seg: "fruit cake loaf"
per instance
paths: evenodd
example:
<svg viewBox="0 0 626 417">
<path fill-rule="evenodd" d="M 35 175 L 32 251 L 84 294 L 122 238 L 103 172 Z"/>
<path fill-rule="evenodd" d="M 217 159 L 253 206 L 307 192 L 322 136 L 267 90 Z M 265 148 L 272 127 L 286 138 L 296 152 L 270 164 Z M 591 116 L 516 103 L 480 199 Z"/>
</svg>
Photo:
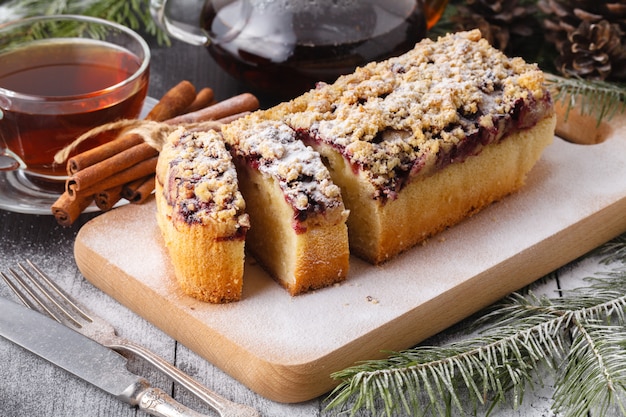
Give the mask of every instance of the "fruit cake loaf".
<svg viewBox="0 0 626 417">
<path fill-rule="evenodd" d="M 254 115 L 222 127 L 222 133 L 234 159 L 239 177 L 241 191 L 246 201 L 251 226 L 247 239 L 246 248 L 272 276 L 294 296 L 309 290 L 324 287 L 345 279 L 349 269 L 349 248 L 346 221 L 348 214 L 344 206 L 339 187 L 334 184 L 318 153 L 296 138 L 296 132 L 282 122 L 257 120 Z"/>
<path fill-rule="evenodd" d="M 283 121 L 292 127 L 304 142 L 314 147 L 327 161 L 334 182 L 341 187 L 345 204 L 350 213 L 348 223 L 351 251 L 372 263 L 380 263 L 413 246 L 520 188 L 544 149 L 553 139 L 555 122 L 553 105 L 541 70 L 519 58 L 509 58 L 490 46 L 477 30 L 447 35 L 436 41 L 423 40 L 411 51 L 401 56 L 359 68 L 352 74 L 340 77 L 334 84 L 323 84 L 295 99 L 267 110 L 256 117 Z"/>
<path fill-rule="evenodd" d="M 184 292 L 198 299 L 214 303 L 225 303 L 239 300 L 242 294 L 245 238 L 249 225 L 249 218 L 245 211 L 245 202 L 238 188 L 237 174 L 231 156 L 218 132 L 189 132 L 180 128 L 170 135 L 159 156 L 156 172 L 156 188 L 157 220 L 175 270 L 176 279 Z"/>
</svg>

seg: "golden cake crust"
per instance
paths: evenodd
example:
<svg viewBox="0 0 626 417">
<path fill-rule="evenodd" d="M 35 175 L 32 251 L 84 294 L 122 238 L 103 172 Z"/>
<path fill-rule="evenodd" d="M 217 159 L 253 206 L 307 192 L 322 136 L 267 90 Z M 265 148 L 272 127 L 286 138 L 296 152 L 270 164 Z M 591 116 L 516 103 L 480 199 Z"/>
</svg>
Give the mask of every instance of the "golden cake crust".
<svg viewBox="0 0 626 417">
<path fill-rule="evenodd" d="M 157 220 L 174 267 L 177 280 L 182 289 L 188 294 L 204 301 L 221 303 L 239 300 L 242 292 L 244 256 L 244 239 L 249 226 L 249 219 L 245 211 L 245 203 L 238 189 L 238 179 L 231 157 L 218 133 L 214 131 L 202 132 L 189 132 L 179 129 L 170 135 L 159 156 L 156 174 L 156 188 Z"/>
</svg>

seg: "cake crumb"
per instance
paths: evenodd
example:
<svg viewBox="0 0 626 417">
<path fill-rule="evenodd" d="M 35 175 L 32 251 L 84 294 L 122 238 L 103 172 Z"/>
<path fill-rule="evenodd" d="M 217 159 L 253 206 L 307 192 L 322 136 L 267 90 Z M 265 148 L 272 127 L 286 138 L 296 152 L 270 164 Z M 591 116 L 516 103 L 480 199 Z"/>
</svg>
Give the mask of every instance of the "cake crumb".
<svg viewBox="0 0 626 417">
<path fill-rule="evenodd" d="M 373 304 L 379 304 L 379 301 L 375 298 L 371 296 L 368 295 L 366 298 L 367 301 Z"/>
</svg>

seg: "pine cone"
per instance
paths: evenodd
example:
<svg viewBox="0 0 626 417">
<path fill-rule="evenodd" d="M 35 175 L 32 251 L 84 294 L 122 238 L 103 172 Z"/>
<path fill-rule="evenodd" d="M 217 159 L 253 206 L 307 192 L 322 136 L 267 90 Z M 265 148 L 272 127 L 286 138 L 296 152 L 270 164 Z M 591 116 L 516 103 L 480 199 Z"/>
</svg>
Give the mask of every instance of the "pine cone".
<svg viewBox="0 0 626 417">
<path fill-rule="evenodd" d="M 543 22 L 546 33 L 546 39 L 554 45 L 559 55 L 555 62 L 556 69 L 566 76 L 574 75 L 589 79 L 595 79 L 611 81 L 622 81 L 626 79 L 626 1 L 607 0 L 539 0 L 538 6 L 548 16 Z"/>
<path fill-rule="evenodd" d="M 515 46 L 520 43 L 520 39 L 529 37 L 535 33 L 536 20 L 535 22 L 536 8 L 531 5 L 523 5 L 517 0 L 466 0 L 463 4 L 458 6 L 456 15 L 450 18 L 455 25 L 455 30 L 461 30 L 480 29 L 482 36 L 489 41 L 491 45 L 502 51 L 509 53 L 514 52 Z"/>
</svg>

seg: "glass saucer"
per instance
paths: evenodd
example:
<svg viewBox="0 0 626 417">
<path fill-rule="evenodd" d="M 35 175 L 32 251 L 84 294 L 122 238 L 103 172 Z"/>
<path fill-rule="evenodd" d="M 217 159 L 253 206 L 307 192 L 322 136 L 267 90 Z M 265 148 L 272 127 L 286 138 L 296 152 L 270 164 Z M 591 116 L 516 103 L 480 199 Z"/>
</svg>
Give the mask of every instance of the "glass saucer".
<svg viewBox="0 0 626 417">
<path fill-rule="evenodd" d="M 60 194 L 49 192 L 32 185 L 32 184 L 22 171 L 9 171 L 7 172 L 0 172 L 0 209 L 18 213 L 44 215 L 52 215 L 51 206 L 59 198 Z M 155 98 L 146 97 L 140 118 L 145 116 L 157 102 Z M 92 212 L 99 209 L 93 203 L 83 212 Z"/>
</svg>

